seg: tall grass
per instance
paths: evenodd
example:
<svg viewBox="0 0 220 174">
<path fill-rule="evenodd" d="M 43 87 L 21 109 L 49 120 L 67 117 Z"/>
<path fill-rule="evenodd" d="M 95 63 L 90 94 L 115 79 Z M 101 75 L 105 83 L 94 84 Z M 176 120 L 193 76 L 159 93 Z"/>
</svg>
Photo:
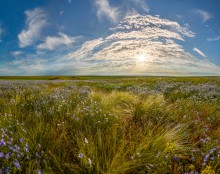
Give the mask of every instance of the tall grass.
<svg viewBox="0 0 220 174">
<path fill-rule="evenodd" d="M 207 166 L 211 166 L 210 170 L 218 171 L 220 165 L 218 156 L 219 128 L 217 121 L 220 121 L 218 116 L 220 112 L 218 100 L 211 101 L 196 101 L 192 100 L 190 95 L 185 98 L 174 96 L 179 94 L 177 92 L 148 94 L 138 93 L 130 91 L 126 91 L 126 88 L 110 89 L 108 83 L 101 88 L 99 83 L 79 82 L 78 84 L 69 82 L 62 83 L 44 82 L 34 83 L 34 84 L 29 83 L 9 84 L 2 84 L 0 88 L 0 125 L 1 131 L 0 156 L 0 170 L 12 173 L 73 173 L 122 174 L 145 173 L 180 173 L 189 172 L 208 171 Z M 121 86 L 127 86 L 128 82 Z M 208 153 L 207 159 L 204 159 Z"/>
</svg>

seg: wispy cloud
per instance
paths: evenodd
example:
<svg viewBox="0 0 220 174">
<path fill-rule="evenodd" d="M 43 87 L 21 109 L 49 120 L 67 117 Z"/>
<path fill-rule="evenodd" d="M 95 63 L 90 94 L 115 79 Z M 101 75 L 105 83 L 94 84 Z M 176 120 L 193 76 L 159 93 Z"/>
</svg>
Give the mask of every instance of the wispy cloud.
<svg viewBox="0 0 220 174">
<path fill-rule="evenodd" d="M 11 66 L 14 67 L 16 67 L 18 73 L 19 72 L 21 74 L 33 74 L 31 73 L 37 74 L 41 72 L 41 71 L 45 71 L 46 67 L 45 64 L 47 61 L 48 60 L 38 59 L 39 58 L 25 57 L 27 58 L 17 59 L 16 59 L 11 62 Z"/>
<path fill-rule="evenodd" d="M 202 51 L 197 48 L 193 48 L 193 50 L 199 54 L 199 55 L 203 57 L 207 57 Z"/>
<path fill-rule="evenodd" d="M 3 66 L 0 65 L 0 74 L 9 75 L 17 74 L 21 75 L 28 74 L 32 75 L 63 74 L 72 75 L 70 74 L 81 75 L 96 74 L 115 75 L 186 75 L 220 75 L 220 67 L 211 62 L 207 59 L 201 59 L 187 51 L 183 46 L 182 43 L 187 42 L 184 40 L 192 39 L 196 35 L 189 28 L 174 21 L 161 18 L 159 16 L 141 15 L 136 13 L 126 17 L 108 31 L 109 34 L 83 43 L 76 48 L 71 46 L 75 42 L 73 37 L 68 36 L 62 33 L 56 36 L 48 36 L 43 43 L 38 46 L 38 51 L 54 50 L 45 54 L 38 54 L 17 56 L 16 59 Z M 71 50 L 68 54 L 64 53 L 62 49 L 55 49 L 61 46 L 70 46 Z M 145 60 L 140 62 L 139 60 L 140 54 Z M 65 40 L 69 40 L 67 44 Z"/>
<path fill-rule="evenodd" d="M 208 38 L 207 41 L 220 41 L 220 35 L 218 36 L 216 36 L 212 38 Z"/>
<path fill-rule="evenodd" d="M 193 10 L 194 13 L 201 17 L 203 23 L 204 23 L 210 19 L 213 18 L 213 15 L 210 13 L 206 11 L 200 9 L 197 9 Z"/>
<path fill-rule="evenodd" d="M 68 3 L 71 3 L 72 1 L 73 0 L 68 0 Z"/>
<path fill-rule="evenodd" d="M 111 29 L 112 33 L 105 37 L 85 42 L 80 48 L 65 56 L 69 60 L 71 59 L 75 61 L 86 62 L 97 69 L 96 72 L 107 72 L 110 74 L 116 73 L 133 74 L 159 74 L 159 73 L 176 75 L 180 74 L 209 73 L 211 68 L 213 75 L 220 71 L 220 67 L 206 60 L 202 60 L 196 57 L 185 50 L 182 45 L 181 45 L 175 41 L 178 40 L 184 42 L 186 36 L 191 38 L 196 35 L 187 28 L 188 27 L 181 26 L 176 22 L 165 19 L 162 19 L 158 16 L 134 14 L 126 17 L 115 27 Z M 138 55 L 144 55 L 146 61 L 142 62 L 138 62 Z M 204 56 L 206 55 L 196 48 L 195 49 L 197 52 Z"/>
<path fill-rule="evenodd" d="M 59 33 L 58 36 L 50 36 L 46 37 L 45 41 L 37 46 L 37 49 L 40 50 L 53 50 L 59 47 L 64 46 L 70 47 L 72 44 L 72 43 L 76 41 L 76 38 L 74 37 L 67 36 L 67 35 L 63 33 Z"/>
<path fill-rule="evenodd" d="M 41 32 L 44 27 L 46 27 L 48 20 L 47 14 L 46 13 L 43 9 L 37 8 L 33 9 L 35 10 L 29 10 L 25 11 L 26 19 L 26 29 L 23 29 L 19 35 L 18 36 L 19 41 L 19 45 L 21 48 L 26 47 L 33 44 L 36 40 L 38 40 L 41 35 Z"/>
<path fill-rule="evenodd" d="M 2 42 L 2 37 L 4 30 L 0 25 L 0 42 Z"/>
<path fill-rule="evenodd" d="M 65 57 L 67 58 L 72 58 L 74 55 L 74 59 L 75 58 L 79 60 L 83 58 L 88 58 L 93 54 L 95 49 L 100 47 L 103 43 L 105 41 L 101 38 L 97 38 L 99 39 L 95 39 L 90 41 L 86 41 L 86 42 L 82 44 L 81 48 L 80 48 L 73 53 L 70 53 L 70 54 Z"/>
<path fill-rule="evenodd" d="M 60 16 L 63 16 L 64 10 L 61 10 L 59 13 Z"/>
<path fill-rule="evenodd" d="M 211 33 L 214 33 L 214 36 L 207 38 L 207 41 L 220 41 L 220 28 L 217 34 L 212 30 L 214 29 L 211 29 L 207 24 L 207 27 Z"/>
<path fill-rule="evenodd" d="M 88 67 L 92 68 L 92 66 L 85 62 L 78 62 L 70 60 L 66 60 L 62 59 L 60 54 L 54 57 L 46 55 L 44 56 L 46 57 L 39 57 L 39 55 L 32 54 L 28 55 L 23 54 L 25 55 L 21 57 L 18 57 L 10 62 L 6 64 L 2 65 L 0 63 L 0 74 L 5 75 L 28 75 L 26 74 L 33 75 L 52 75 L 50 74 L 58 75 L 62 74 L 71 75 L 75 74 L 76 75 L 85 74 L 83 73 L 93 74 L 96 69 L 92 70 L 88 70 Z"/>
<path fill-rule="evenodd" d="M 11 55 L 15 57 L 23 54 L 23 52 L 19 50 L 14 51 L 10 52 Z"/>
<path fill-rule="evenodd" d="M 150 10 L 149 6 L 147 4 L 146 0 L 129 0 L 132 2 L 141 7 L 144 11 L 149 12 Z"/>
<path fill-rule="evenodd" d="M 116 23 L 119 19 L 120 18 L 120 14 L 119 9 L 110 5 L 108 0 L 95 0 L 95 4 L 97 8 L 97 16 L 101 21 L 102 17 L 106 17 L 107 19 L 113 23 Z"/>
</svg>

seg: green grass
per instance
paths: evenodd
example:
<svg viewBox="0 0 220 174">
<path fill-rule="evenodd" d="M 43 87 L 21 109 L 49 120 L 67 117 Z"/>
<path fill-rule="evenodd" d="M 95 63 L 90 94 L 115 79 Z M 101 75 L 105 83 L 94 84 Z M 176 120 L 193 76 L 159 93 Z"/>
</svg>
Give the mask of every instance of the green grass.
<svg viewBox="0 0 220 174">
<path fill-rule="evenodd" d="M 220 129 L 219 125 L 220 119 L 220 77 L 184 77 L 180 78 L 162 77 L 131 77 L 127 78 L 121 77 L 47 77 L 29 77 L 30 79 L 51 80 L 38 82 L 30 81 L 24 82 L 0 81 L 0 126 L 1 130 L 0 151 L 1 155 L 0 160 L 0 169 L 4 171 L 9 167 L 10 173 L 47 173 L 74 173 L 117 174 L 158 173 L 162 174 L 171 173 L 199 172 L 204 174 L 212 171 L 220 173 Z M 51 79 L 75 79 L 81 81 L 56 81 Z M 18 77 L 22 79 L 27 77 Z M 82 80 L 83 78 L 90 81 Z"/>
<path fill-rule="evenodd" d="M 49 76 L 0 76 L 0 80 L 118 80 L 129 81 L 133 80 L 139 82 L 143 81 L 154 82 L 163 80 L 171 82 L 178 82 L 176 81 L 187 82 L 191 81 L 194 83 L 203 83 L 213 81 L 220 83 L 220 77 L 218 76 L 197 77 L 178 77 L 160 76 L 162 77 L 156 76 L 158 77 L 150 76 L 63 76 L 59 75 L 57 76 L 53 76 L 47 75 Z"/>
</svg>

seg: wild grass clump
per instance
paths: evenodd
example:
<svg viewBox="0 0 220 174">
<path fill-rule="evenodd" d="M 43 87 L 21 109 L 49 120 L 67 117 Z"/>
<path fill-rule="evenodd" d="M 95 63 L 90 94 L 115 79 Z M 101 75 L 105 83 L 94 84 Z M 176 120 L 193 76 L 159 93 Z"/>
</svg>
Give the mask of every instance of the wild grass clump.
<svg viewBox="0 0 220 174">
<path fill-rule="evenodd" d="M 170 90 L 168 85 L 158 88 L 157 81 L 153 81 L 147 89 L 154 92 L 142 93 L 132 89 L 145 87 L 146 83 L 142 80 L 134 82 L 135 88 L 127 88 L 132 84 L 129 80 L 121 81 L 119 89 L 114 87 L 118 84 L 114 81 L 101 85 L 97 82 L 45 82 L 5 82 L 0 85 L 0 165 L 0 172 L 11 173 L 73 173 L 122 174 L 145 173 L 197 173 L 218 172 L 220 164 L 220 150 L 218 145 L 220 140 L 220 129 L 218 125 L 220 109 L 218 92 L 214 98 L 204 98 L 198 97 L 197 93 L 188 93 L 183 96 L 177 92 L 180 88 L 179 84 L 184 86 L 184 82 L 172 84 Z M 207 85 L 209 89 L 218 90 L 218 85 L 213 87 Z M 201 92 L 207 93 L 206 88 L 204 84 Z M 155 93 L 155 84 L 159 90 Z M 108 88 L 113 84 L 114 88 Z M 192 100 L 193 97 L 200 100 Z"/>
</svg>

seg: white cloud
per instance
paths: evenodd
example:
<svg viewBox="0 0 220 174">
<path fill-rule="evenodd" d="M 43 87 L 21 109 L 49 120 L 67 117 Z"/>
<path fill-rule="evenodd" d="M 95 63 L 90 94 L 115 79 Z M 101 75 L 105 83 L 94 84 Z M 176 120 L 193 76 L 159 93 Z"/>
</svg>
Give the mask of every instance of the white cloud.
<svg viewBox="0 0 220 174">
<path fill-rule="evenodd" d="M 68 0 L 68 3 L 71 3 L 72 1 L 73 0 Z"/>
<path fill-rule="evenodd" d="M 23 54 L 23 52 L 18 50 L 14 51 L 13 52 L 12 50 L 11 55 L 15 56 L 15 57 Z"/>
<path fill-rule="evenodd" d="M 62 16 L 64 12 L 64 10 L 61 10 L 59 13 L 60 16 Z"/>
<path fill-rule="evenodd" d="M 23 54 L 25 55 L 21 57 L 19 57 L 6 64 L 2 65 L 0 63 L 0 74 L 3 75 L 32 75 L 50 75 L 52 74 L 57 75 L 55 74 L 61 75 L 59 74 L 74 75 L 72 74 L 79 75 L 85 73 L 91 74 L 96 70 L 89 70 L 88 72 L 88 66 L 92 66 L 85 62 L 76 62 L 68 60 L 63 60 L 60 55 L 55 56 L 51 57 L 47 55 L 39 57 L 39 55 L 33 54 L 28 55 Z"/>
<path fill-rule="evenodd" d="M 76 41 L 76 38 L 74 37 L 70 37 L 63 33 L 59 33 L 59 36 L 48 36 L 43 43 L 39 44 L 37 47 L 38 50 L 53 50 L 61 46 L 65 46 L 69 47 L 73 44 L 72 43 Z"/>
<path fill-rule="evenodd" d="M 193 48 L 193 50 L 203 57 L 207 57 L 202 51 L 197 48 Z"/>
<path fill-rule="evenodd" d="M 21 55 L 16 58 L 16 59 L 4 66 L 0 65 L 0 74 L 9 75 L 17 74 L 22 75 L 28 74 L 33 75 L 61 74 L 74 75 L 98 75 L 102 74 L 109 75 L 184 75 L 220 75 L 220 67 L 211 62 L 207 59 L 200 59 L 183 48 L 182 43 L 189 39 L 195 38 L 195 33 L 191 32 L 186 26 L 181 26 L 177 22 L 164 19 L 157 16 L 134 14 L 121 20 L 119 24 L 109 30 L 110 35 L 99 37 L 99 38 L 84 42 L 79 48 L 75 48 L 66 55 L 61 49 L 54 49 L 61 45 L 66 46 L 66 42 L 59 40 L 63 40 L 65 34 L 61 33 L 55 37 L 50 36 L 46 38 L 41 49 L 36 51 L 44 52 L 43 48 L 53 50 L 53 52 L 47 52 L 47 54 Z M 67 46 L 71 45 L 73 40 L 70 39 Z M 139 61 L 140 55 L 145 60 L 143 61 Z M 67 36 L 66 37 L 74 39 L 74 38 Z"/>
<path fill-rule="evenodd" d="M 144 11 L 149 12 L 150 10 L 149 6 L 147 5 L 146 0 L 130 0 L 142 8 Z"/>
<path fill-rule="evenodd" d="M 215 36 L 217 37 L 209 38 L 208 37 L 207 41 L 220 41 L 220 36 Z"/>
<path fill-rule="evenodd" d="M 45 71 L 46 67 L 47 60 L 46 62 L 46 60 L 38 59 L 39 58 L 25 57 L 27 58 L 17 59 L 16 59 L 11 62 L 11 66 L 15 66 L 17 68 L 13 68 L 17 70 L 16 73 L 17 71 L 16 75 L 19 71 L 20 74 L 37 74 L 43 71 Z"/>
<path fill-rule="evenodd" d="M 195 14 L 199 15 L 202 19 L 202 21 L 203 23 L 207 21 L 212 18 L 213 18 L 213 15 L 205 11 L 200 9 L 197 9 L 193 11 Z"/>
<path fill-rule="evenodd" d="M 72 54 L 74 54 L 74 57 L 79 60 L 80 59 L 84 57 L 90 57 L 93 53 L 96 48 L 100 47 L 101 44 L 103 44 L 103 39 L 101 38 L 97 38 L 99 39 L 95 39 L 91 41 L 88 41 L 82 44 L 81 48 L 77 50 L 73 53 L 71 53 L 67 56 L 65 57 L 70 58 L 72 57 Z"/>
<path fill-rule="evenodd" d="M 44 27 L 46 27 L 48 19 L 47 15 L 45 11 L 39 8 L 35 8 L 34 10 L 29 10 L 25 11 L 26 19 L 26 29 L 23 29 L 19 35 L 18 36 L 19 41 L 19 45 L 21 48 L 26 47 L 33 44 L 36 40 L 38 40 L 41 35 L 41 32 Z"/>
<path fill-rule="evenodd" d="M 115 23 L 119 20 L 120 16 L 120 13 L 118 8 L 114 7 L 113 7 L 110 5 L 108 0 L 95 0 L 95 4 L 97 8 L 97 17 L 100 19 L 102 19 L 102 17 L 107 17 L 107 19 L 114 23 Z"/>
<path fill-rule="evenodd" d="M 0 25 L 0 44 L 2 41 L 2 37 L 4 30 Z"/>
<path fill-rule="evenodd" d="M 173 75 L 204 74 L 208 73 L 215 74 L 220 71 L 220 67 L 206 60 L 202 60 L 187 52 L 179 42 L 177 44 L 176 40 L 182 41 L 183 43 L 186 37 L 192 38 L 196 35 L 185 26 L 181 26 L 176 22 L 165 19 L 162 19 L 158 16 L 134 14 L 126 17 L 115 27 L 111 29 L 112 33 L 108 36 L 83 43 L 81 47 L 65 56 L 69 60 L 84 62 L 89 63 L 88 70 L 92 67 L 95 68 L 97 73 L 103 73 L 108 72 L 108 74 L 115 74 L 119 73 L 126 74 L 154 74 Z M 139 63 L 138 58 L 141 54 L 144 57 L 145 61 Z M 200 54 L 205 56 L 206 55 L 196 48 L 195 49 Z"/>
</svg>

